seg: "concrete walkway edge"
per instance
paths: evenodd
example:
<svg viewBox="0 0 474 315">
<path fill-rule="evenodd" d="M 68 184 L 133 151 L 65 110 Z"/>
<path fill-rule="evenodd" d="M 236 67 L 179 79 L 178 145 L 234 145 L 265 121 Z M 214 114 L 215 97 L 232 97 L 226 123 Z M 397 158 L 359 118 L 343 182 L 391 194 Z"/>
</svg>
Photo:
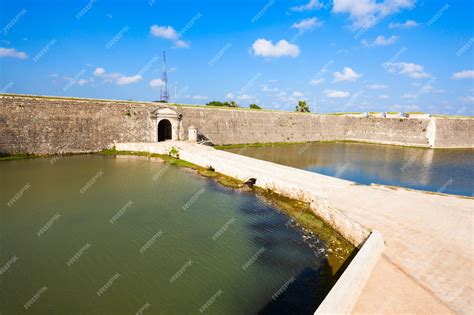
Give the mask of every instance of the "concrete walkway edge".
<svg viewBox="0 0 474 315">
<path fill-rule="evenodd" d="M 384 243 L 382 234 L 375 230 L 369 236 L 336 283 L 318 308 L 314 314 L 318 315 L 327 314 L 350 314 L 358 299 L 363 289 L 382 253 L 384 248 Z"/>
</svg>

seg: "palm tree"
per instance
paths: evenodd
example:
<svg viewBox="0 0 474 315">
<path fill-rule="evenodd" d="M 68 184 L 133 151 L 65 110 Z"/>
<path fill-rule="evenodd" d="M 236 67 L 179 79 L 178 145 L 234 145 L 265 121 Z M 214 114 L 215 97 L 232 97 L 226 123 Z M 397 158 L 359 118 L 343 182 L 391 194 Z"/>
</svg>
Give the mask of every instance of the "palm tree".
<svg viewBox="0 0 474 315">
<path fill-rule="evenodd" d="M 298 104 L 295 109 L 296 112 L 310 112 L 309 106 L 305 103 L 307 102 L 302 100 L 298 102 Z"/>
</svg>

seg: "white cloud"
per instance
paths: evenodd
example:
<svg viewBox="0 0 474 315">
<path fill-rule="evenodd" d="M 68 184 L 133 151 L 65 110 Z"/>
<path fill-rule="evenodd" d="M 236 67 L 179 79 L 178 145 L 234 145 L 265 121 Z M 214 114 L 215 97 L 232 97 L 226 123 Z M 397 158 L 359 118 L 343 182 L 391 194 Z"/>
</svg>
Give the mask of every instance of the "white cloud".
<svg viewBox="0 0 474 315">
<path fill-rule="evenodd" d="M 303 31 L 311 30 L 312 29 L 316 27 L 321 27 L 324 23 L 324 22 L 319 20 L 315 17 L 312 18 L 304 19 L 301 21 L 292 25 L 291 28 L 296 29 Z"/>
<path fill-rule="evenodd" d="M 428 83 L 424 85 L 420 88 L 418 93 L 421 94 L 426 94 L 432 92 L 434 92 L 435 91 L 433 87 L 430 83 Z"/>
<path fill-rule="evenodd" d="M 28 57 L 28 55 L 24 52 L 17 51 L 15 48 L 6 48 L 0 47 L 0 57 L 9 57 L 21 59 L 27 59 Z"/>
<path fill-rule="evenodd" d="M 387 95 L 380 95 L 379 94 L 378 99 L 387 99 L 390 97 Z"/>
<path fill-rule="evenodd" d="M 98 67 L 94 70 L 93 75 L 100 78 L 101 78 L 106 82 L 110 83 L 112 82 L 118 85 L 125 85 L 137 82 L 143 79 L 141 75 L 127 76 L 125 76 L 119 73 L 109 73 L 102 67 Z"/>
<path fill-rule="evenodd" d="M 379 84 L 370 84 L 366 86 L 367 88 L 376 90 L 381 89 L 387 89 L 388 87 L 387 85 Z"/>
<path fill-rule="evenodd" d="M 154 88 L 157 87 L 162 87 L 164 86 L 164 82 L 160 79 L 152 79 L 149 84 L 150 86 Z"/>
<path fill-rule="evenodd" d="M 196 95 L 191 97 L 193 98 L 191 99 L 198 100 L 206 100 L 210 98 L 208 96 Z"/>
<path fill-rule="evenodd" d="M 311 85 L 318 85 L 324 82 L 326 80 L 323 78 L 314 78 L 316 79 L 312 79 L 309 83 Z"/>
<path fill-rule="evenodd" d="M 390 23 L 389 26 L 390 29 L 399 29 L 415 27 L 420 25 L 420 24 L 413 20 L 407 20 L 406 22 L 402 23 Z"/>
<path fill-rule="evenodd" d="M 97 67 L 93 73 L 95 76 L 99 76 L 99 77 L 104 75 L 105 73 L 105 69 L 101 67 L 98 67 L 98 69 Z"/>
<path fill-rule="evenodd" d="M 324 92 L 326 96 L 326 97 L 331 98 L 345 98 L 350 96 L 350 93 L 346 91 L 330 90 L 325 90 Z"/>
<path fill-rule="evenodd" d="M 412 111 L 416 111 L 420 110 L 419 106 L 415 104 L 394 104 L 389 107 L 390 112 L 391 111 L 396 111 L 403 112 Z"/>
<path fill-rule="evenodd" d="M 278 88 L 277 87 L 271 88 L 264 84 L 265 85 L 261 85 L 262 89 L 260 89 L 264 92 L 277 92 L 278 90 Z"/>
<path fill-rule="evenodd" d="M 271 57 L 277 57 L 288 56 L 295 57 L 299 55 L 300 51 L 298 46 L 290 43 L 285 40 L 280 40 L 274 45 L 271 41 L 264 39 L 258 39 L 252 44 L 253 51 L 256 56 Z"/>
<path fill-rule="evenodd" d="M 177 40 L 175 43 L 175 47 L 178 48 L 189 48 L 190 46 L 189 42 L 188 42 L 181 40 Z"/>
<path fill-rule="evenodd" d="M 243 95 L 239 95 L 237 98 L 237 99 L 242 100 L 251 100 L 256 98 L 253 96 L 251 96 L 247 94 L 241 94 Z"/>
<path fill-rule="evenodd" d="M 169 26 L 164 26 L 152 25 L 150 28 L 150 34 L 155 37 L 161 38 L 169 40 L 174 41 L 174 47 L 177 48 L 189 48 L 190 44 L 190 43 L 185 41 L 181 39 L 181 34 L 176 31 L 173 27 Z"/>
<path fill-rule="evenodd" d="M 397 41 L 399 37 L 397 36 L 392 36 L 388 38 L 386 38 L 382 35 L 379 35 L 375 40 L 373 44 L 377 46 L 382 46 L 394 44 Z"/>
<path fill-rule="evenodd" d="M 79 78 L 84 75 L 86 71 L 82 71 L 74 77 L 64 76 L 63 75 L 62 79 L 68 82 L 68 86 L 71 87 L 75 85 L 82 86 L 93 82 L 95 78 L 91 77 L 89 79 L 83 78 Z M 53 74 L 55 75 L 50 75 L 48 76 L 53 78 L 53 83 L 57 82 L 56 81 L 59 77 L 59 75 Z"/>
<path fill-rule="evenodd" d="M 142 76 L 140 75 L 135 75 L 133 76 L 121 76 L 117 79 L 116 84 L 119 85 L 126 85 L 138 82 L 138 81 L 142 80 Z"/>
<path fill-rule="evenodd" d="M 361 75 L 352 69 L 348 67 L 344 67 L 343 72 L 334 72 L 333 75 L 334 79 L 333 82 L 350 81 L 356 81 Z"/>
<path fill-rule="evenodd" d="M 112 82 L 118 80 L 122 75 L 119 73 L 107 73 L 103 75 L 103 79 L 104 78 L 106 82 Z"/>
<path fill-rule="evenodd" d="M 416 94 L 406 93 L 402 95 L 401 94 L 400 98 L 405 99 L 416 99 L 417 97 L 417 95 Z"/>
<path fill-rule="evenodd" d="M 297 6 L 290 8 L 292 11 L 296 11 L 300 12 L 305 11 L 309 11 L 322 8 L 323 6 L 323 4 L 318 0 L 310 0 L 308 3 L 300 6 Z"/>
<path fill-rule="evenodd" d="M 369 28 L 376 24 L 380 19 L 398 12 L 403 9 L 413 8 L 415 4 L 415 0 L 386 0 L 378 2 L 375 0 L 334 0 L 332 12 L 337 13 L 345 13 L 349 14 L 354 29 Z"/>
<path fill-rule="evenodd" d="M 474 104 L 474 96 L 464 96 L 466 97 L 462 97 L 461 96 L 460 101 L 464 103 Z"/>
<path fill-rule="evenodd" d="M 369 42 L 367 39 L 363 39 L 362 41 L 361 39 L 361 44 L 365 47 L 369 47 L 373 45 L 370 43 Z"/>
<path fill-rule="evenodd" d="M 279 102 L 290 104 L 294 104 L 292 105 L 293 107 L 295 103 L 301 100 L 305 100 L 308 98 L 305 98 L 301 92 L 296 91 L 289 95 L 285 92 L 281 92 L 276 95 L 278 99 Z"/>
<path fill-rule="evenodd" d="M 234 94 L 233 93 L 229 93 L 224 97 L 227 99 L 234 99 Z"/>
<path fill-rule="evenodd" d="M 388 38 L 386 38 L 382 35 L 380 35 L 376 37 L 376 39 L 371 43 L 370 43 L 366 40 L 365 39 L 360 42 L 366 47 L 375 46 L 385 46 L 394 44 L 399 38 L 398 36 L 392 36 Z"/>
<path fill-rule="evenodd" d="M 424 70 L 423 66 L 414 63 L 400 62 L 392 63 L 394 62 L 387 62 L 383 64 L 383 66 L 386 70 L 392 73 L 397 72 L 398 70 L 398 74 L 403 74 L 408 76 L 414 79 L 417 79 L 431 77 L 431 75 L 424 72 Z"/>
<path fill-rule="evenodd" d="M 152 36 L 171 40 L 176 40 L 180 37 L 176 31 L 173 27 L 169 26 L 164 26 L 152 25 L 150 28 L 150 33 Z"/>
<path fill-rule="evenodd" d="M 462 79 L 473 79 L 474 77 L 474 70 L 465 70 L 463 71 L 457 72 L 452 75 L 452 78 L 457 80 Z"/>
<path fill-rule="evenodd" d="M 80 86 L 82 86 L 88 83 L 89 81 L 85 79 L 81 79 L 77 81 L 77 84 Z"/>
<path fill-rule="evenodd" d="M 302 92 L 296 91 L 292 93 L 293 98 L 294 97 L 298 97 L 297 98 L 303 97 L 304 94 Z"/>
</svg>

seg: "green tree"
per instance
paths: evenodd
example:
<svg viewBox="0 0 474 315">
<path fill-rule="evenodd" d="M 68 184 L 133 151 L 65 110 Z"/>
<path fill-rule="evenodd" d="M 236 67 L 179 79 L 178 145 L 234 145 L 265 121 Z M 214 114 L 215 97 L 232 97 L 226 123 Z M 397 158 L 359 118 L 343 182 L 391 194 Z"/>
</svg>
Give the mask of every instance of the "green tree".
<svg viewBox="0 0 474 315">
<path fill-rule="evenodd" d="M 239 107 L 239 105 L 235 102 L 234 101 L 228 102 L 212 101 L 205 104 L 208 106 L 215 106 L 232 107 Z"/>
<path fill-rule="evenodd" d="M 205 105 L 210 106 L 224 106 L 222 102 L 218 101 L 212 101 L 210 102 L 209 102 Z"/>
<path fill-rule="evenodd" d="M 300 101 L 299 100 L 298 104 L 295 109 L 296 112 L 310 112 L 309 106 L 307 105 L 306 101 L 302 101 L 304 100 Z"/>
<path fill-rule="evenodd" d="M 256 104 L 250 104 L 249 107 L 251 109 L 261 109 L 261 107 Z"/>
</svg>

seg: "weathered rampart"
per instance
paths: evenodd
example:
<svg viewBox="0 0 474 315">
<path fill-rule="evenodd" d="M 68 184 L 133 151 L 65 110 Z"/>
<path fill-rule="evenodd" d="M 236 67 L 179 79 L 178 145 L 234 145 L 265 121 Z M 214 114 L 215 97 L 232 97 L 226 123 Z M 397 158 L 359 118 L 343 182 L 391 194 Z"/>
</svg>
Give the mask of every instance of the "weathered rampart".
<svg viewBox="0 0 474 315">
<path fill-rule="evenodd" d="M 215 144 L 226 144 L 347 140 L 414 146 L 433 147 L 474 147 L 474 119 L 440 118 L 425 119 L 403 118 L 363 118 L 355 117 L 237 109 L 226 109 L 202 107 L 166 105 L 159 103 L 29 96 L 25 95 L 0 95 L 0 154 L 24 153 L 47 154 L 97 151 L 118 142 L 157 142 L 157 125 L 151 112 L 161 107 L 169 107 L 182 116 L 179 129 L 180 139 L 186 139 L 188 128 L 192 125 L 197 127 L 199 135 Z"/>
</svg>

